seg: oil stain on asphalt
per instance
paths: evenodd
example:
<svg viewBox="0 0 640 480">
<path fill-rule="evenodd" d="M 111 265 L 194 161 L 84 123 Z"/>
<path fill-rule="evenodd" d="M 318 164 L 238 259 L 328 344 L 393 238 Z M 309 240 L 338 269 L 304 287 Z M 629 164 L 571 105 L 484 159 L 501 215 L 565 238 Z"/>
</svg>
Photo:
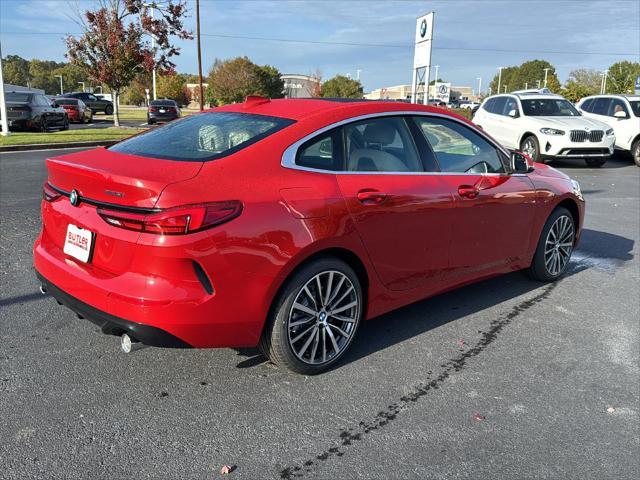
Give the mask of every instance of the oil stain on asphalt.
<svg viewBox="0 0 640 480">
<path fill-rule="evenodd" d="M 432 390 L 438 389 L 451 375 L 465 368 L 470 360 L 482 353 L 490 344 L 494 342 L 502 331 L 506 327 L 521 314 L 549 297 L 559 282 L 555 282 L 545 287 L 541 293 L 516 305 L 509 311 L 491 322 L 488 329 L 478 331 L 480 338 L 476 344 L 456 357 L 447 361 L 441 365 L 442 371 L 436 377 L 432 372 L 428 372 L 428 376 L 425 381 L 417 385 L 410 392 L 380 411 L 370 421 L 361 421 L 356 428 L 343 429 L 340 433 L 336 446 L 329 448 L 315 457 L 307 460 L 298 465 L 286 467 L 279 472 L 281 479 L 290 480 L 303 477 L 307 474 L 313 473 L 315 467 L 332 457 L 342 457 L 349 445 L 362 440 L 379 429 L 384 427 L 397 418 L 402 411 L 409 408 Z"/>
</svg>

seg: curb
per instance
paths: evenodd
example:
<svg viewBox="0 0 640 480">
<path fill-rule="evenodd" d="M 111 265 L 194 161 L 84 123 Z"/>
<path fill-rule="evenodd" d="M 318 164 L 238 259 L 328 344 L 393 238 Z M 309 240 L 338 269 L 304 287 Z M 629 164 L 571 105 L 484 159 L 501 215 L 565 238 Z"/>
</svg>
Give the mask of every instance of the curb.
<svg viewBox="0 0 640 480">
<path fill-rule="evenodd" d="M 58 149 L 87 147 L 108 146 L 113 144 L 120 140 L 103 140 L 101 141 L 79 142 L 64 142 L 44 144 L 32 144 L 16 145 L 0 146 L 0 152 L 27 151 L 34 150 Z"/>
</svg>

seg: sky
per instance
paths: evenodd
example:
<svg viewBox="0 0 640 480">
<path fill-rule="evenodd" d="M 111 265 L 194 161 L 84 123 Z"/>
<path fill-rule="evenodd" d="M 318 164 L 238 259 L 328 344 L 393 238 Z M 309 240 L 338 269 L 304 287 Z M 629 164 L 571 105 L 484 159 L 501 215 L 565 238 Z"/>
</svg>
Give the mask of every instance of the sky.
<svg viewBox="0 0 640 480">
<path fill-rule="evenodd" d="M 424 13 L 436 11 L 432 65 L 439 65 L 439 77 L 456 85 L 477 87 L 479 76 L 486 87 L 500 66 L 517 65 L 527 60 L 546 59 L 554 65 L 561 82 L 565 81 L 570 71 L 579 68 L 605 69 L 618 60 L 640 61 L 640 0 L 499 0 L 384 1 L 366 0 L 310 0 L 306 1 L 234 0 L 201 0 L 201 21 L 203 74 L 207 73 L 215 58 L 223 59 L 246 55 L 256 63 L 273 65 L 283 73 L 311 74 L 320 71 L 324 79 L 340 74 L 351 74 L 355 79 L 358 69 L 365 90 L 411 83 L 415 19 Z M 97 5 L 95 0 L 0 0 L 0 40 L 3 56 L 14 54 L 22 57 L 64 61 L 64 33 L 78 34 L 79 28 L 75 20 L 80 12 Z M 182 54 L 174 60 L 180 73 L 197 73 L 196 41 L 176 41 Z M 185 23 L 195 33 L 195 0 L 187 0 L 190 16 Z"/>
</svg>

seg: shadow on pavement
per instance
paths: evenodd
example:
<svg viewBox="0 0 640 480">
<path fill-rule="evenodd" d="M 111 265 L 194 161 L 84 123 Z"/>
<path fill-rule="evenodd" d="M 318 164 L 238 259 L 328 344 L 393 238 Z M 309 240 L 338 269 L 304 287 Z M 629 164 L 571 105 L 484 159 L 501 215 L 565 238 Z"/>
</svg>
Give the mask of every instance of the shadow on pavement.
<svg viewBox="0 0 640 480">
<path fill-rule="evenodd" d="M 461 318 L 478 313 L 547 285 L 531 279 L 522 272 L 515 272 L 477 283 L 423 300 L 363 323 L 360 328 L 350 350 L 334 368 L 347 364 Z M 633 240 L 610 233 L 585 229 L 582 233 L 580 248 L 575 252 L 569 269 L 564 278 L 591 268 L 611 273 L 623 263 L 632 259 Z M 245 358 L 236 366 L 240 368 L 251 368 L 267 361 L 257 349 L 236 349 L 239 356 Z"/>
</svg>

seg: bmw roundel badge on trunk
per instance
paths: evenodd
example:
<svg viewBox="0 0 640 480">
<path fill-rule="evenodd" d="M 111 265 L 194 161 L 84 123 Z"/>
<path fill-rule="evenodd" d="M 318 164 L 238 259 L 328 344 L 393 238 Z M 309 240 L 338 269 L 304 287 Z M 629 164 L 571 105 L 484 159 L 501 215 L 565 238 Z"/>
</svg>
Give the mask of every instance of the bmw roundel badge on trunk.
<svg viewBox="0 0 640 480">
<path fill-rule="evenodd" d="M 77 190 L 73 189 L 70 193 L 70 202 L 72 206 L 78 206 L 80 198 L 78 193 Z"/>
</svg>

